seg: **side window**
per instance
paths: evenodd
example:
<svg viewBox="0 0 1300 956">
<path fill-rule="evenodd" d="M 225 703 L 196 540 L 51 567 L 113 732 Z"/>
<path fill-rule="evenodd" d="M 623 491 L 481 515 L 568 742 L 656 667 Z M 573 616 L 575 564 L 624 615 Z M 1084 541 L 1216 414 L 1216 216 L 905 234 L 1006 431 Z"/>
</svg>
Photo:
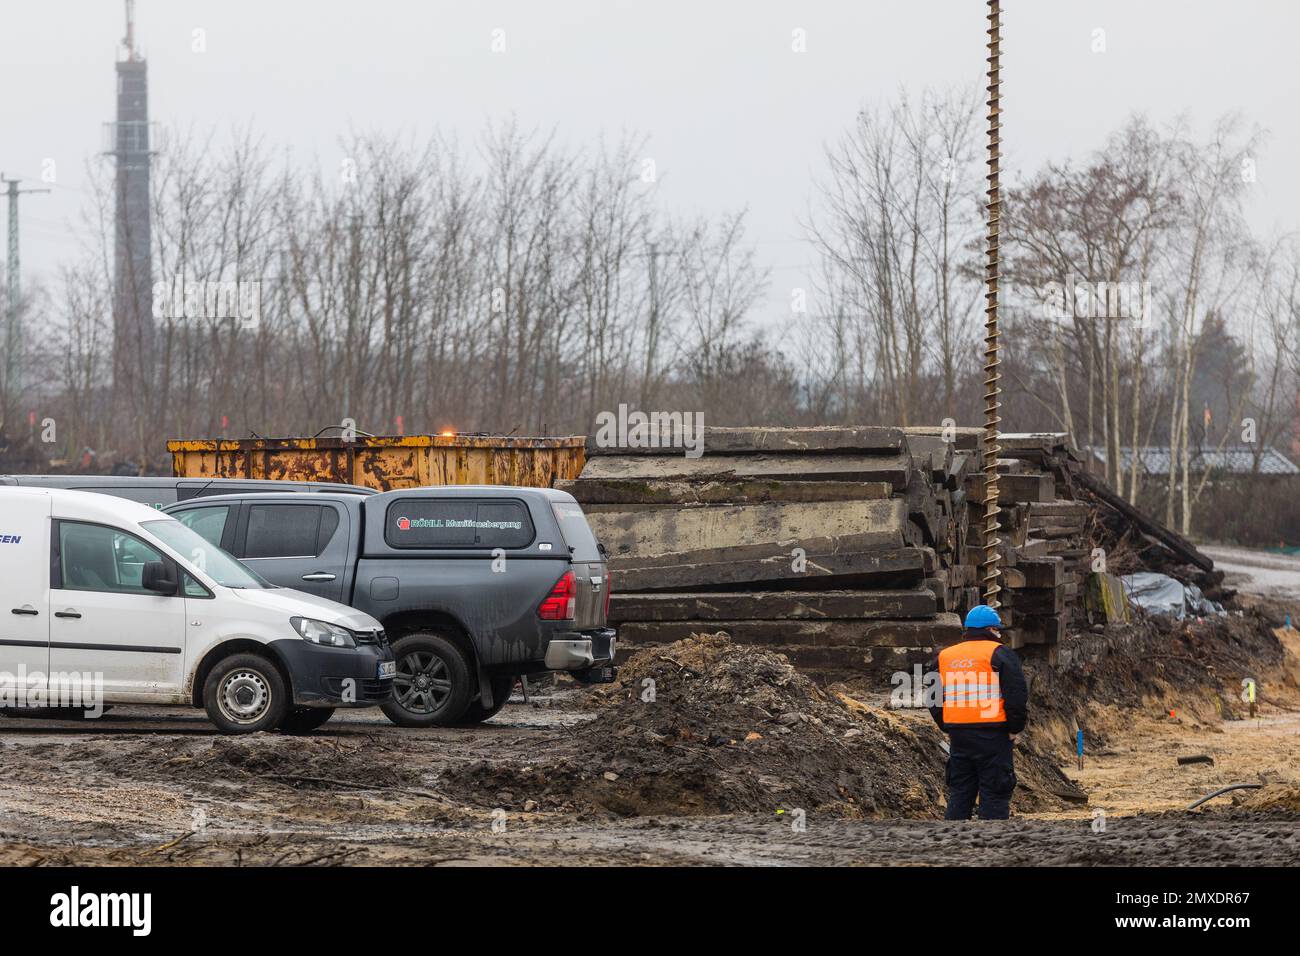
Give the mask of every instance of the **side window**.
<svg viewBox="0 0 1300 956">
<path fill-rule="evenodd" d="M 230 511 L 229 506 L 212 506 L 208 507 L 195 508 L 180 512 L 176 516 L 178 521 L 198 534 L 214 546 L 220 547 Z"/>
<path fill-rule="evenodd" d="M 324 508 L 320 505 L 266 504 L 250 506 L 244 554 L 244 558 L 317 557 Z"/>
<path fill-rule="evenodd" d="M 165 560 L 160 552 L 132 535 L 103 526 L 63 521 L 59 527 L 61 585 L 63 589 L 149 594 L 141 585 L 144 564 Z"/>
<path fill-rule="evenodd" d="M 186 597 L 197 598 L 209 598 L 213 596 L 207 588 L 187 573 L 183 573 L 182 577 L 183 585 L 183 592 Z"/>
<path fill-rule="evenodd" d="M 323 506 L 317 543 L 316 556 L 322 554 L 334 536 L 340 523 L 338 510 L 330 506 Z"/>
<path fill-rule="evenodd" d="M 385 541 L 394 548 L 518 548 L 527 546 L 534 539 L 534 529 L 526 507 L 522 502 L 512 500 L 492 501 L 479 501 L 471 499 L 449 499 L 410 498 L 396 500 L 388 507 L 385 530 Z"/>
</svg>

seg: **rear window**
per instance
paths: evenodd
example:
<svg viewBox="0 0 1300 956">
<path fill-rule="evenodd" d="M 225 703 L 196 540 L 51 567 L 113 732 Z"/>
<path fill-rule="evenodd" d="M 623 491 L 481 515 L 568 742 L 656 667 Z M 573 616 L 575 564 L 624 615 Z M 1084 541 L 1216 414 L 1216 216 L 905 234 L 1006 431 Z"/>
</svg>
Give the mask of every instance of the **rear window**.
<svg viewBox="0 0 1300 956">
<path fill-rule="evenodd" d="M 387 509 L 385 524 L 385 542 L 393 548 L 452 548 L 515 549 L 528 547 L 536 535 L 527 507 L 523 502 L 511 499 L 499 500 L 407 498 L 394 501 Z"/>
<path fill-rule="evenodd" d="M 552 508 L 566 544 L 570 549 L 574 560 L 587 562 L 603 560 L 595 537 L 579 505 L 574 502 L 553 502 Z"/>
</svg>

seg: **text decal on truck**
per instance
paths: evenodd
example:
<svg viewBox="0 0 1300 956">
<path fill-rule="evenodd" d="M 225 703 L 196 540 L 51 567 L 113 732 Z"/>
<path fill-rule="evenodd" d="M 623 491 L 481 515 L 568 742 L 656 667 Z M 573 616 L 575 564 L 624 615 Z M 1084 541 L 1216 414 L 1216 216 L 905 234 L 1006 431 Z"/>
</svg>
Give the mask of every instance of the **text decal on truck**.
<svg viewBox="0 0 1300 956">
<path fill-rule="evenodd" d="M 446 497 L 402 497 L 391 502 L 386 509 L 385 538 L 389 547 L 419 549 L 429 548 L 512 549 L 527 547 L 534 541 L 535 531 L 527 505 L 517 498 L 471 498 L 450 496 Z"/>
<path fill-rule="evenodd" d="M 415 528 L 432 528 L 436 529 L 449 528 L 504 529 L 520 530 L 523 526 L 522 521 L 511 521 L 436 519 L 419 518 L 413 519 L 404 516 L 397 519 L 397 526 L 399 530 L 405 531 Z"/>
<path fill-rule="evenodd" d="M 0 534 L 0 544 L 20 544 L 22 537 L 21 535 L 6 534 Z"/>
</svg>

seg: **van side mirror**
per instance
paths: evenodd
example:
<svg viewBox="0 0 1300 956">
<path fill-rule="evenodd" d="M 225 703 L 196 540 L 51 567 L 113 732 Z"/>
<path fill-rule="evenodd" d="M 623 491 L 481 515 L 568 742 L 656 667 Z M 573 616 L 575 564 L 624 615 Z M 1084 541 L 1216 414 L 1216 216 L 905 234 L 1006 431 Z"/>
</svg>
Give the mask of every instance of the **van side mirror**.
<svg viewBox="0 0 1300 956">
<path fill-rule="evenodd" d="M 168 576 L 167 568 L 164 562 L 147 562 L 143 565 L 141 583 L 144 589 L 163 595 L 175 595 L 177 588 L 177 581 L 173 578 Z"/>
</svg>

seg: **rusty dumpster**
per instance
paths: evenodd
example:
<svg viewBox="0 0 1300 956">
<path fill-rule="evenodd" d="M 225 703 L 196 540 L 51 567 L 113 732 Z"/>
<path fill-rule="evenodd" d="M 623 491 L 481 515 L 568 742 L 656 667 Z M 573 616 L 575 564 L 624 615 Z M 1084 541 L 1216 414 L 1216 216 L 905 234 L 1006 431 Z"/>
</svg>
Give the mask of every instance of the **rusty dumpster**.
<svg viewBox="0 0 1300 956">
<path fill-rule="evenodd" d="M 439 434 L 435 435 L 280 438 L 169 440 L 166 445 L 173 458 L 173 476 L 327 481 L 357 484 L 383 490 L 430 485 L 492 484 L 548 487 L 556 480 L 577 478 L 585 462 L 585 439 L 581 436 L 557 437 L 527 437 L 469 434 Z"/>
</svg>

